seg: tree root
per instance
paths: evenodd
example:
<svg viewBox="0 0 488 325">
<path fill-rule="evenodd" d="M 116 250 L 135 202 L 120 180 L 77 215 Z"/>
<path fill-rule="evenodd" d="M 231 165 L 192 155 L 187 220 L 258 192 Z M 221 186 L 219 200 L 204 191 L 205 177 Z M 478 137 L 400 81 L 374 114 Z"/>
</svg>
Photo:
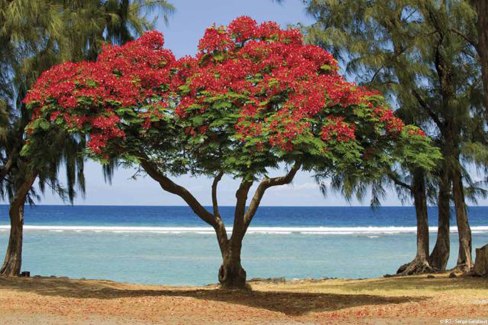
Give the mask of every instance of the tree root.
<svg viewBox="0 0 488 325">
<path fill-rule="evenodd" d="M 457 265 L 453 268 L 448 271 L 452 273 L 453 273 L 470 274 L 473 268 L 468 267 L 466 264 L 461 264 Z"/>
<path fill-rule="evenodd" d="M 432 268 L 428 262 L 428 261 L 417 258 L 415 258 L 412 262 L 402 265 L 397 271 L 397 275 L 404 276 L 421 274 L 436 273 L 436 271 L 433 267 Z"/>
</svg>

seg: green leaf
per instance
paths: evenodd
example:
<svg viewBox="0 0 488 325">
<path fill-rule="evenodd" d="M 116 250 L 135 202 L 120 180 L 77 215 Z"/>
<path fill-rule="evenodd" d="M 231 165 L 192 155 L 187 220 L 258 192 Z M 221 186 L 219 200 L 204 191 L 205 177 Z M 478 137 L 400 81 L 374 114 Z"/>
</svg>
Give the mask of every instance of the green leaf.
<svg viewBox="0 0 488 325">
<path fill-rule="evenodd" d="M 220 102 L 214 103 L 213 107 L 216 109 L 223 109 L 230 108 L 232 107 L 232 103 L 225 101 Z"/>
<path fill-rule="evenodd" d="M 48 130 L 50 128 L 50 124 L 47 120 L 43 118 L 39 118 L 33 122 L 33 128 L 35 129 L 39 128 L 43 130 Z"/>
</svg>

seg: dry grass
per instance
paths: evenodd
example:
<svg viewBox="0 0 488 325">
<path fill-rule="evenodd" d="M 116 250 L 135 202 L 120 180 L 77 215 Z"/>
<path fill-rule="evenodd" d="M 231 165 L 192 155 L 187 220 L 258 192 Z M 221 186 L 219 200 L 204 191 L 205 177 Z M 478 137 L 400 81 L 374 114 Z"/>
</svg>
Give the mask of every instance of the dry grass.
<svg viewBox="0 0 488 325">
<path fill-rule="evenodd" d="M 478 278 L 450 278 L 444 276 L 431 279 L 421 276 L 413 277 L 355 280 L 300 281 L 283 283 L 252 282 L 253 291 L 243 292 L 217 290 L 215 286 L 203 287 L 188 287 L 144 286 L 118 283 L 109 281 L 75 280 L 54 278 L 10 279 L 0 278 L 0 324 L 140 324 L 163 323 L 188 324 L 237 323 L 323 323 L 394 324 L 427 323 L 438 324 L 441 319 L 488 321 L 488 280 Z"/>
</svg>

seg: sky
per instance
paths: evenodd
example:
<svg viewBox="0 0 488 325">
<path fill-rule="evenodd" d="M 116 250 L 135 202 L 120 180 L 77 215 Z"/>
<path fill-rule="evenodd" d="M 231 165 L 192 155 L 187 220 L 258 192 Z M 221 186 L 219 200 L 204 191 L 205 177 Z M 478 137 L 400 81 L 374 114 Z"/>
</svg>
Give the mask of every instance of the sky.
<svg viewBox="0 0 488 325">
<path fill-rule="evenodd" d="M 177 10 L 170 16 L 167 25 L 162 19 L 158 19 L 156 29 L 164 33 L 165 41 L 165 47 L 171 49 L 177 57 L 195 54 L 198 43 L 206 28 L 214 24 L 225 25 L 238 16 L 247 15 L 260 22 L 272 20 L 277 22 L 283 27 L 300 22 L 305 25 L 312 23 L 311 17 L 307 16 L 302 0 L 286 0 L 281 4 L 268 0 L 208 0 L 204 1 L 194 0 L 172 0 Z M 186 203 L 178 197 L 162 190 L 157 183 L 148 177 L 140 176 L 133 180 L 136 169 L 126 169 L 120 168 L 116 171 L 111 185 L 105 182 L 101 166 L 94 162 L 88 162 L 85 170 L 87 189 L 85 198 L 79 197 L 75 200 L 75 205 L 182 205 Z M 320 206 L 369 205 L 369 200 L 348 202 L 336 194 L 330 193 L 325 199 L 311 175 L 300 171 L 291 185 L 272 188 L 267 191 L 262 201 L 262 205 L 269 206 Z M 204 177 L 193 178 L 185 176 L 172 179 L 188 189 L 205 205 L 211 205 L 211 180 Z M 219 204 L 231 206 L 235 204 L 235 192 L 238 186 L 238 181 L 228 178 L 224 178 L 219 185 Z M 59 198 L 47 192 L 40 204 L 64 204 Z M 393 190 L 383 201 L 383 205 L 401 205 Z M 285 173 L 284 169 L 272 171 L 272 175 L 280 175 Z"/>
</svg>

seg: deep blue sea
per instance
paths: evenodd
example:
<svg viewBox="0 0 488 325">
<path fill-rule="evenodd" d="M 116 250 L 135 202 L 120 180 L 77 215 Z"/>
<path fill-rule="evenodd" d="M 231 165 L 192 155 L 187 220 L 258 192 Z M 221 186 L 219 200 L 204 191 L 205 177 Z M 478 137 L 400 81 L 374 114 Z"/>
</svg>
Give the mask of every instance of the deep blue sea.
<svg viewBox="0 0 488 325">
<path fill-rule="evenodd" d="M 217 282 L 217 273 L 221 260 L 215 236 L 212 230 L 186 207 L 102 206 L 35 206 L 26 208 L 23 269 L 35 274 L 101 279 L 140 283 L 182 285 L 201 285 Z M 332 277 L 351 278 L 364 278 L 381 276 L 387 273 L 394 273 L 401 264 L 409 261 L 415 256 L 415 213 L 413 207 L 384 207 L 374 210 L 368 207 L 260 207 L 244 240 L 242 262 L 249 278 L 261 277 L 312 278 Z M 473 247 L 479 247 L 488 243 L 488 207 L 470 207 L 469 213 L 473 234 Z M 0 255 L 5 251 L 8 237 L 7 205 L 0 207 Z M 457 257 L 457 235 L 453 218 L 452 226 L 450 267 L 454 265 Z M 435 208 L 430 208 L 431 246 L 435 244 L 435 236 L 437 212 Z M 233 207 L 223 207 L 221 211 L 227 226 L 232 226 Z"/>
</svg>

